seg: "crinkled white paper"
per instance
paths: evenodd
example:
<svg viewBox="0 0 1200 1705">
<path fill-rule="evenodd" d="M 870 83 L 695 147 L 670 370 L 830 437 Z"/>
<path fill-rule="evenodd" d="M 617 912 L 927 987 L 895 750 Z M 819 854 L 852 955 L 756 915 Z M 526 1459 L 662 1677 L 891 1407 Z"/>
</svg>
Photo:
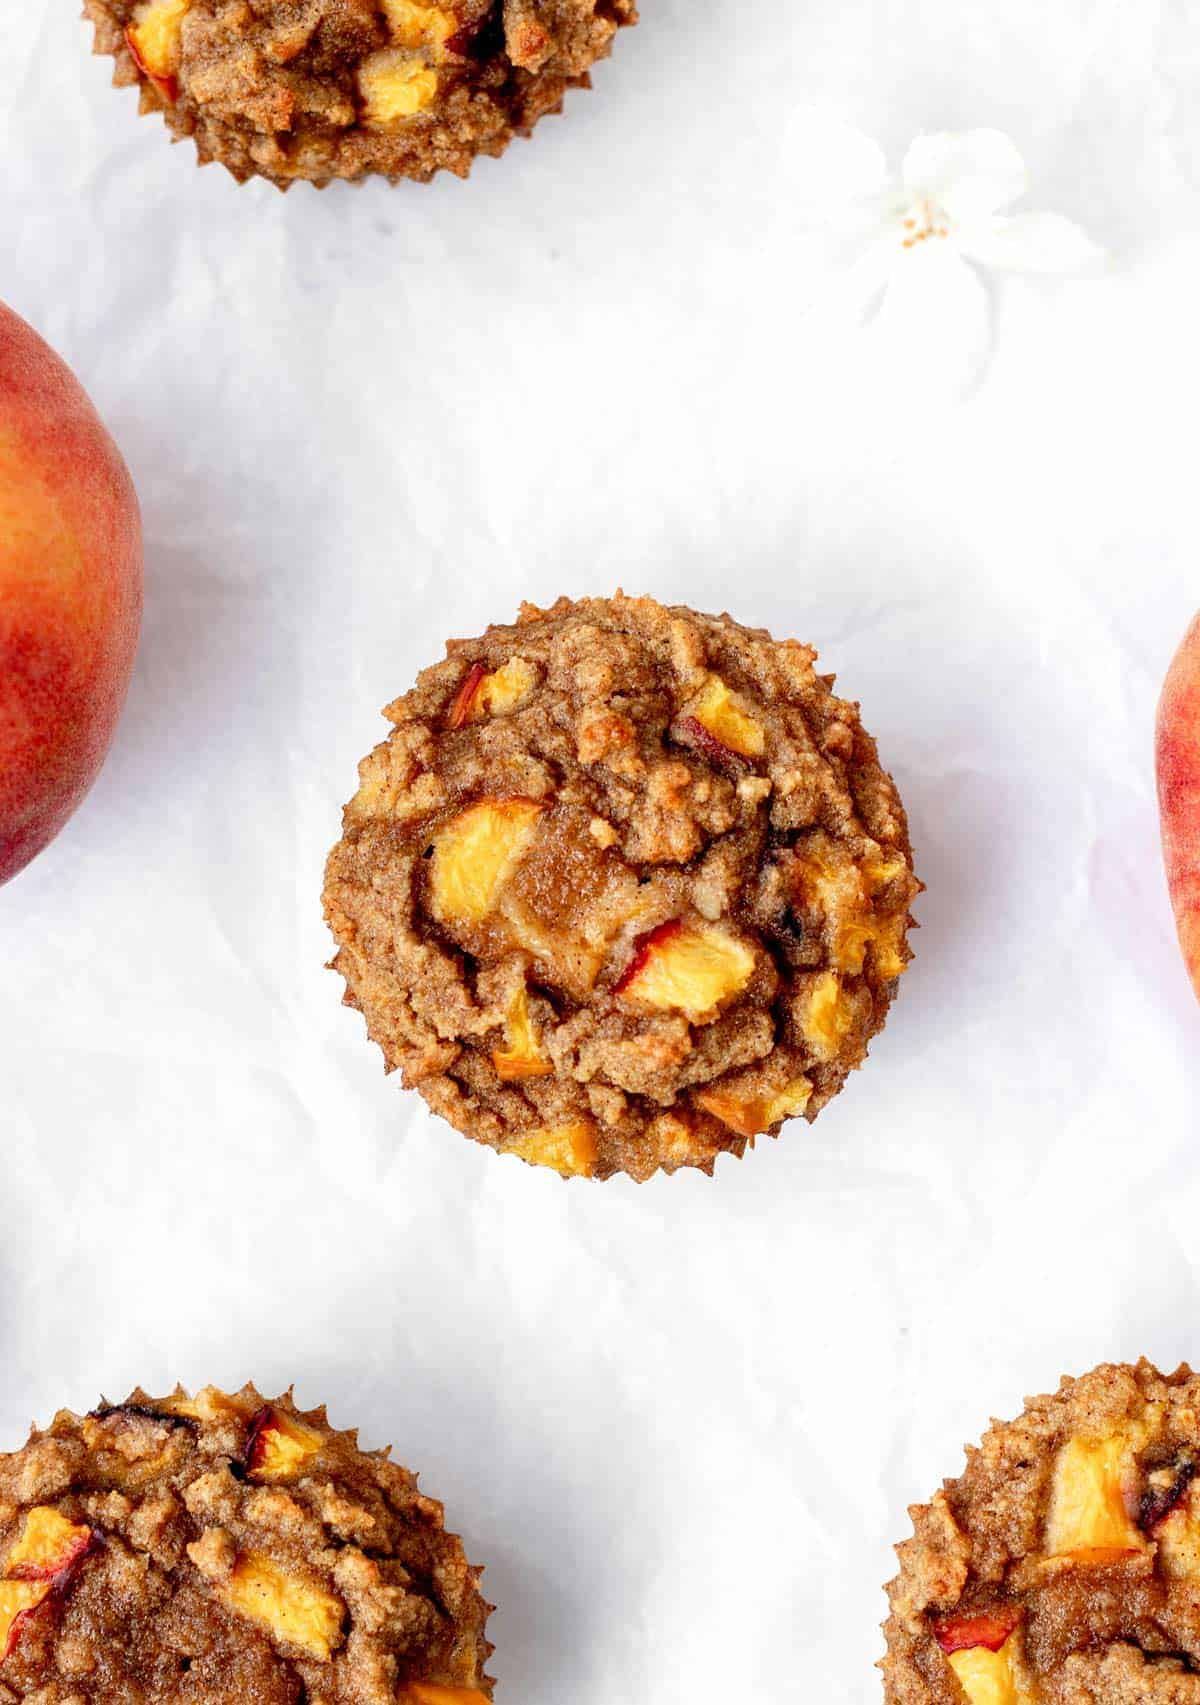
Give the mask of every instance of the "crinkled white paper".
<svg viewBox="0 0 1200 1705">
<path fill-rule="evenodd" d="M 567 115 L 463 184 L 289 194 L 203 171 L 109 83 L 69 0 L 6 5 L 0 13 L 1 293 L 72 360 L 122 443 L 144 499 L 149 600 L 139 669 L 116 749 L 92 797 L 54 847 L 0 895 L 1 1439 L 16 1444 L 31 1416 L 177 1380 L 287 1384 L 417 1467 L 487 1570 L 502 1705 L 871 1705 L 890 1544 L 989 1415 L 1106 1356 L 1200 1357 L 1200 1018 L 1179 963 L 1160 870 L 1150 748 L 1154 701 L 1169 655 L 1200 600 L 1196 418 L 1200 379 L 1200 46 L 1189 0 L 1005 0 L 796 4 L 657 0 Z M 917 961 L 867 1069 L 812 1130 L 802 1124 L 716 1177 L 570 1187 L 464 1143 L 400 1090 L 323 968 L 320 874 L 360 757 L 385 730 L 376 713 L 443 645 L 533 600 L 624 585 L 814 641 L 864 714 L 907 798 L 925 882 Z M 895 159 L 918 130 L 996 125 L 1031 164 L 1034 201 L 1079 220 L 1114 256 L 1102 277 L 1001 287 L 990 375 L 960 407 L 879 380 L 861 332 L 811 310 L 814 242 L 794 217 L 822 164 L 805 141 L 821 113 L 876 135 Z"/>
</svg>

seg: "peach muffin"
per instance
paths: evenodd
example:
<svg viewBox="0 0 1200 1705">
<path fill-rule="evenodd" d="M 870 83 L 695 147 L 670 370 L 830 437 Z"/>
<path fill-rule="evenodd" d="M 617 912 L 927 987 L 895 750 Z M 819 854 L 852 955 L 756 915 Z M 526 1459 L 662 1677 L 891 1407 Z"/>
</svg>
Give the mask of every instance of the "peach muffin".
<svg viewBox="0 0 1200 1705">
<path fill-rule="evenodd" d="M 1015 1422 L 993 1424 L 979 1449 L 968 1450 L 967 1470 L 911 1513 L 915 1535 L 897 1548 L 901 1572 L 891 1584 L 884 1696 L 896 1705 L 1200 1705 L 1200 1381 L 1186 1366 L 1164 1377 L 1145 1359 L 1135 1366 L 1105 1365 L 1079 1379 L 1064 1379 L 1056 1395 L 1034 1398 Z"/>
<path fill-rule="evenodd" d="M 620 595 L 523 609 L 517 622 L 448 646 L 448 654 L 385 712 L 394 729 L 364 762 L 326 873 L 325 911 L 339 948 L 333 963 L 386 1060 L 446 1120 L 474 1140 L 567 1175 L 649 1177 L 659 1169 L 704 1168 L 798 1115 L 813 1119 L 863 1060 L 909 961 L 909 907 L 917 893 L 904 809 L 853 704 L 835 695 L 809 647 L 716 617 Z"/>
<path fill-rule="evenodd" d="M 62 1411 L 18 1451 L 0 1457 L 0 1702 L 57 1705 L 184 1705 L 487 1705 L 493 1687 L 483 1668 L 491 1649 L 484 1635 L 489 1611 L 459 1540 L 444 1529 L 442 1506 L 419 1493 L 413 1475 L 329 1426 L 323 1410 L 302 1414 L 287 1395 L 268 1403 L 249 1385 L 233 1396 L 209 1387 L 193 1399 L 181 1390 L 158 1401 L 137 1390 L 123 1405 L 103 1406 L 84 1418 Z"/>
<path fill-rule="evenodd" d="M 464 177 L 477 154 L 500 155 L 515 135 L 527 135 L 540 117 L 560 109 L 567 89 L 588 84 L 590 68 L 608 53 L 618 27 L 636 22 L 635 0 L 321 0 L 85 0 L 86 13 L 96 26 L 96 51 L 116 56 L 116 83 L 140 86 L 142 112 L 161 112 L 176 138 L 194 137 L 201 163 L 220 161 L 240 182 L 258 174 L 285 188 L 299 178 L 323 185 L 337 178 L 359 179 L 371 173 L 426 181 L 443 168 Z"/>
</svg>

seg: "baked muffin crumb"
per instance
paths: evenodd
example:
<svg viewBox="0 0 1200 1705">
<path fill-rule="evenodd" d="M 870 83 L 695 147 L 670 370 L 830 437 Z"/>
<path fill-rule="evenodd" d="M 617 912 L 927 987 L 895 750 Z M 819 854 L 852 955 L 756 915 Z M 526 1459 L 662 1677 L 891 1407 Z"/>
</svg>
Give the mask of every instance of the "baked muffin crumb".
<svg viewBox="0 0 1200 1705">
<path fill-rule="evenodd" d="M 483 1668 L 492 1649 L 484 1633 L 489 1610 L 458 1538 L 444 1529 L 442 1506 L 418 1492 L 415 1476 L 329 1426 L 324 1410 L 300 1412 L 287 1394 L 269 1402 L 248 1385 L 235 1395 L 210 1387 L 191 1397 L 181 1389 L 159 1400 L 138 1389 L 125 1401 L 80 1417 L 63 1410 L 19 1450 L 0 1457 L 0 1705 L 113 1705 L 134 1699 L 154 1705 L 487 1705 L 493 1687 Z"/>
<path fill-rule="evenodd" d="M 901 1571 L 891 1585 L 883 1695 L 890 1705 L 1190 1705 L 1200 1705 L 1200 1384 L 1187 1366 L 1163 1376 L 1145 1359 L 1134 1365 L 1105 1364 L 1079 1379 L 1064 1379 L 1055 1395 L 1032 1398 L 1017 1421 L 993 1424 L 978 1449 L 969 1449 L 966 1470 L 925 1504 L 912 1507 L 913 1537 L 897 1547 Z"/>
<path fill-rule="evenodd" d="M 528 135 L 541 117 L 560 110 L 568 89 L 588 86 L 591 67 L 608 54 L 618 28 L 638 21 L 634 0 L 339 0 L 85 0 L 85 14 L 95 26 L 95 51 L 115 57 L 115 83 L 139 86 L 142 113 L 160 112 L 176 138 L 193 138 L 200 163 L 221 162 L 239 182 L 260 175 L 283 189 L 302 179 L 323 187 L 335 179 L 360 180 L 369 174 L 426 181 L 443 169 L 465 178 L 476 155 L 501 155 L 515 135 Z"/>
<path fill-rule="evenodd" d="M 909 908 L 917 892 L 903 807 L 853 704 L 836 696 L 809 648 L 720 618 L 620 595 L 523 609 L 517 622 L 459 642 L 386 712 L 394 731 L 366 760 L 326 870 L 325 903 L 349 1003 L 362 1011 L 388 1066 L 464 1135 L 568 1176 L 704 1169 L 796 1116 L 815 1117 L 865 1057 L 909 960 Z"/>
</svg>

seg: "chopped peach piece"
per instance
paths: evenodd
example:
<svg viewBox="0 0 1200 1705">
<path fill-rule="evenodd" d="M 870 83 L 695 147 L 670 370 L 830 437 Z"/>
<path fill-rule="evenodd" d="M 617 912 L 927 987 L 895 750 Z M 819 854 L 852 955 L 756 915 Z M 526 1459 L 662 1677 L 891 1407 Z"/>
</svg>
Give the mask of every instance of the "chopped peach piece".
<svg viewBox="0 0 1200 1705">
<path fill-rule="evenodd" d="M 476 1689 L 417 1682 L 408 1684 L 400 1697 L 400 1705 L 490 1705 L 486 1695 Z"/>
<path fill-rule="evenodd" d="M 481 690 L 481 702 L 484 710 L 492 716 L 505 714 L 520 704 L 535 685 L 535 676 L 532 667 L 523 659 L 518 657 L 509 660 L 501 669 L 485 677 Z"/>
<path fill-rule="evenodd" d="M 837 971 L 857 975 L 863 971 L 868 949 L 872 950 L 874 972 L 880 980 L 890 981 L 902 974 L 908 963 L 903 951 L 907 913 L 876 914 L 873 899 L 879 889 L 908 866 L 901 861 L 872 858 L 860 867 L 847 852 L 823 833 L 813 835 L 797 856 L 793 874 L 800 895 L 822 915 L 827 924 L 832 965 Z"/>
<path fill-rule="evenodd" d="M 904 935 L 907 921 L 905 915 L 899 915 L 878 924 L 873 932 L 868 945 L 872 947 L 874 968 L 878 977 L 885 981 L 893 981 L 905 972 L 909 962 L 902 950 Z"/>
<path fill-rule="evenodd" d="M 1127 1433 L 1119 1432 L 1099 1440 L 1072 1438 L 1060 1449 L 1055 1466 L 1044 1546 L 1049 1557 L 1076 1556 L 1082 1563 L 1095 1553 L 1118 1554 L 1145 1550 L 1146 1542 L 1129 1513 L 1126 1496 L 1134 1477 L 1133 1446 Z"/>
<path fill-rule="evenodd" d="M 227 1582 L 219 1590 L 219 1596 L 233 1611 L 264 1627 L 279 1642 L 296 1648 L 325 1663 L 341 1642 L 344 1605 L 334 1596 L 294 1576 L 265 1555 L 249 1552 L 240 1555 Z"/>
<path fill-rule="evenodd" d="M 991 1612 L 970 1616 L 951 1616 L 943 1618 L 934 1625 L 933 1632 L 970 1705 L 1033 1705 L 1033 1695 L 1024 1684 L 1020 1636 L 1016 1631 L 1021 1613 L 1012 1607 L 1005 1606 Z"/>
<path fill-rule="evenodd" d="M 240 1411 L 228 1395 L 212 1385 L 203 1388 L 193 1397 L 180 1390 L 169 1397 L 155 1402 L 154 1408 L 170 1416 L 201 1421 L 211 1421 L 248 1412 L 244 1409 Z"/>
<path fill-rule="evenodd" d="M 193 0 L 149 0 L 135 11 L 133 20 L 126 30 L 126 41 L 140 70 L 169 102 L 178 97 L 178 78 L 182 49 L 182 24 Z"/>
<path fill-rule="evenodd" d="M 907 872 L 909 867 L 905 859 L 898 857 L 892 858 L 873 858 L 867 861 L 864 868 L 868 888 L 873 895 L 894 878 Z"/>
<path fill-rule="evenodd" d="M 394 814 L 401 794 L 406 786 L 420 772 L 416 764 L 407 765 L 407 771 L 393 767 L 393 753 L 387 745 L 380 745 L 359 764 L 359 785 L 349 808 L 358 817 L 385 816 Z"/>
<path fill-rule="evenodd" d="M 1145 1486 L 1139 1501 L 1137 1518 L 1139 1527 L 1144 1533 L 1151 1533 L 1173 1513 L 1190 1504 L 1192 1487 L 1199 1466 L 1187 1452 L 1179 1452 L 1173 1460 L 1148 1469 L 1145 1479 Z"/>
<path fill-rule="evenodd" d="M 698 1093 L 695 1100 L 701 1107 L 737 1133 L 747 1138 L 752 1138 L 764 1133 L 777 1123 L 805 1112 L 813 1089 L 808 1079 L 800 1078 L 774 1096 L 747 1101 L 724 1091 L 714 1090 Z"/>
<path fill-rule="evenodd" d="M 832 957 L 835 965 L 841 970 L 860 974 L 864 969 L 867 949 L 876 941 L 876 926 L 872 917 L 867 916 L 862 918 L 846 920 L 834 931 L 832 941 Z"/>
<path fill-rule="evenodd" d="M 1017 1668 L 1015 1647 L 1017 1642 L 1011 1638 L 998 1650 L 992 1651 L 986 1645 L 960 1650 L 947 1658 L 969 1705 L 1034 1705 L 1034 1694 L 1025 1686 Z"/>
<path fill-rule="evenodd" d="M 368 57 L 359 68 L 358 77 L 365 123 L 380 128 L 414 117 L 435 102 L 439 85 L 438 73 L 433 67 L 403 49 L 385 49 Z"/>
<path fill-rule="evenodd" d="M 833 971 L 819 975 L 813 984 L 802 1022 L 802 1034 L 819 1061 L 827 1061 L 836 1057 L 853 1027 L 854 1021 L 853 1011 L 843 995 L 841 977 Z"/>
<path fill-rule="evenodd" d="M 464 680 L 454 700 L 447 718 L 447 727 L 452 731 L 489 716 L 503 715 L 518 706 L 530 692 L 535 680 L 533 669 L 524 659 L 518 657 L 509 660 L 501 669 L 489 673 L 480 665 L 475 665 Z"/>
<path fill-rule="evenodd" d="M 588 1121 L 580 1120 L 560 1126 L 543 1128 L 514 1136 L 509 1142 L 508 1150 L 531 1164 L 547 1167 L 566 1176 L 590 1176 L 597 1157 L 597 1145 L 594 1127 Z"/>
<path fill-rule="evenodd" d="M 830 953 L 834 968 L 843 973 L 860 974 L 864 966 L 866 949 L 876 935 L 876 923 L 861 874 L 848 865 L 829 864 L 819 858 L 801 860 L 802 884 L 812 893 L 829 926 Z"/>
<path fill-rule="evenodd" d="M 413 0 L 382 0 L 382 8 L 387 18 L 394 44 L 410 49 L 425 46 L 442 48 L 459 29 L 458 18 L 449 11 Z"/>
<path fill-rule="evenodd" d="M 320 1450 L 324 1441 L 321 1434 L 290 1415 L 269 1406 L 262 1410 L 252 1423 L 246 1456 L 247 1468 L 251 1478 L 261 1483 L 276 1483 L 289 1481 L 297 1477 L 307 1460 Z"/>
<path fill-rule="evenodd" d="M 761 724 L 741 709 L 726 683 L 719 676 L 710 676 L 701 692 L 684 709 L 680 724 L 693 722 L 721 748 L 741 758 L 750 759 L 761 757 L 765 749 L 765 734 Z"/>
<path fill-rule="evenodd" d="M 0 1663 L 14 1651 L 28 1617 L 66 1580 L 74 1566 L 91 1550 L 94 1540 L 91 1528 L 73 1523 L 50 1506 L 38 1506 L 27 1513 L 20 1534 L 10 1550 L 4 1566 L 5 1580 L 0 1581 Z"/>
<path fill-rule="evenodd" d="M 1147 1522 L 1144 1510 L 1140 1524 L 1151 1531 L 1156 1542 L 1159 1562 L 1168 1580 L 1200 1581 L 1200 1512 L 1197 1507 L 1197 1489 L 1188 1477 L 1176 1498 L 1172 1502 L 1167 1501 L 1169 1494 L 1164 1495 L 1162 1513 L 1157 1515 L 1151 1510 L 1151 1521 Z"/>
<path fill-rule="evenodd" d="M 790 1084 L 766 1102 L 764 1111 L 768 1128 L 778 1122 L 803 1115 L 811 1098 L 812 1086 L 806 1078 L 800 1078 Z"/>
<path fill-rule="evenodd" d="M 478 802 L 447 822 L 435 836 L 432 863 L 432 908 L 435 916 L 444 923 L 478 924 L 493 912 L 501 893 L 529 847 L 544 807 L 530 799 L 489 799 Z"/>
<path fill-rule="evenodd" d="M 51 1590 L 49 1583 L 18 1581 L 14 1582 L 0 1582 L 0 1662 L 4 1661 L 15 1649 L 25 1620 L 47 1597 Z"/>
<path fill-rule="evenodd" d="M 993 1652 L 998 1651 L 1008 1639 L 1020 1621 L 1020 1611 L 1007 1606 L 998 1610 L 971 1616 L 949 1616 L 941 1618 L 934 1626 L 934 1635 L 941 1650 L 948 1656 L 956 1652 L 981 1647 Z"/>
<path fill-rule="evenodd" d="M 13 1579 L 49 1581 L 71 1567 L 91 1548 L 93 1537 L 90 1527 L 74 1524 L 52 1507 L 38 1507 L 28 1511 L 21 1534 L 9 1553 L 4 1572 Z"/>
<path fill-rule="evenodd" d="M 755 1137 L 766 1129 L 762 1122 L 759 1104 L 744 1101 L 718 1091 L 708 1091 L 697 1094 L 696 1099 L 698 1105 L 738 1134 L 748 1139 Z"/>
<path fill-rule="evenodd" d="M 696 1023 L 711 1017 L 724 1002 L 743 991 L 755 969 L 755 955 L 741 940 L 709 924 L 685 924 L 675 919 L 650 932 L 637 943 L 629 966 L 616 986 L 616 993 L 659 1010 L 677 1010 Z"/>
<path fill-rule="evenodd" d="M 178 1418 L 199 1420 L 203 1418 L 201 1413 L 199 1401 L 187 1395 L 167 1397 L 156 1403 L 155 1407 L 162 1410 L 164 1414 Z"/>
<path fill-rule="evenodd" d="M 487 672 L 482 664 L 476 664 L 471 667 L 459 688 L 446 716 L 446 728 L 451 731 L 456 731 L 472 720 L 476 720 L 477 704 L 483 682 L 487 679 Z"/>
<path fill-rule="evenodd" d="M 518 989 L 506 1015 L 508 1048 L 501 1050 L 493 1050 L 492 1063 L 502 1081 L 516 1081 L 553 1074 L 554 1067 L 542 1051 L 539 1038 L 531 1016 L 527 992 L 524 987 Z"/>
</svg>

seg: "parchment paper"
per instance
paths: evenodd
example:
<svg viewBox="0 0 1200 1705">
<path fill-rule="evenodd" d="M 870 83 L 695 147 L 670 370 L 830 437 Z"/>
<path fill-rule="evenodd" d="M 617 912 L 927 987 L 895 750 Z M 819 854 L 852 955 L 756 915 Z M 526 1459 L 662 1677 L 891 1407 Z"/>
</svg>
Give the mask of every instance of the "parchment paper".
<svg viewBox="0 0 1200 1705">
<path fill-rule="evenodd" d="M 487 1571 L 502 1705 L 800 1705 L 877 1700 L 882 1586 L 911 1500 L 928 1495 L 991 1415 L 1104 1357 L 1200 1357 L 1199 1017 L 1177 956 L 1159 863 L 1151 752 L 1154 701 L 1169 655 L 1200 599 L 1195 418 L 1200 378 L 1200 207 L 1190 146 L 1200 89 L 1194 5 L 1085 1 L 653 1 L 587 96 L 469 184 L 280 195 L 196 167 L 108 83 L 70 0 L 8 0 L 0 15 L 4 220 L 0 292 L 73 361 L 123 446 L 144 499 L 149 604 L 139 669 L 117 746 L 96 790 L 60 841 L 0 896 L 0 1366 L 0 1443 L 17 1444 L 30 1417 L 180 1380 L 288 1384 L 418 1469 Z M 863 710 L 907 799 L 925 881 L 917 961 L 868 1067 L 824 1116 L 717 1176 L 569 1187 L 462 1142 L 391 1081 L 327 972 L 320 867 L 361 757 L 385 729 L 377 713 L 443 645 L 533 600 L 624 585 L 811 640 Z M 962 406 L 880 384 L 855 330 L 802 314 L 814 254 L 792 211 L 820 160 L 796 141 L 822 111 L 875 133 L 896 155 L 919 129 L 999 125 L 1025 151 L 1037 204 L 1078 218 L 1114 255 L 1107 275 L 1002 288 L 990 376 Z"/>
</svg>

